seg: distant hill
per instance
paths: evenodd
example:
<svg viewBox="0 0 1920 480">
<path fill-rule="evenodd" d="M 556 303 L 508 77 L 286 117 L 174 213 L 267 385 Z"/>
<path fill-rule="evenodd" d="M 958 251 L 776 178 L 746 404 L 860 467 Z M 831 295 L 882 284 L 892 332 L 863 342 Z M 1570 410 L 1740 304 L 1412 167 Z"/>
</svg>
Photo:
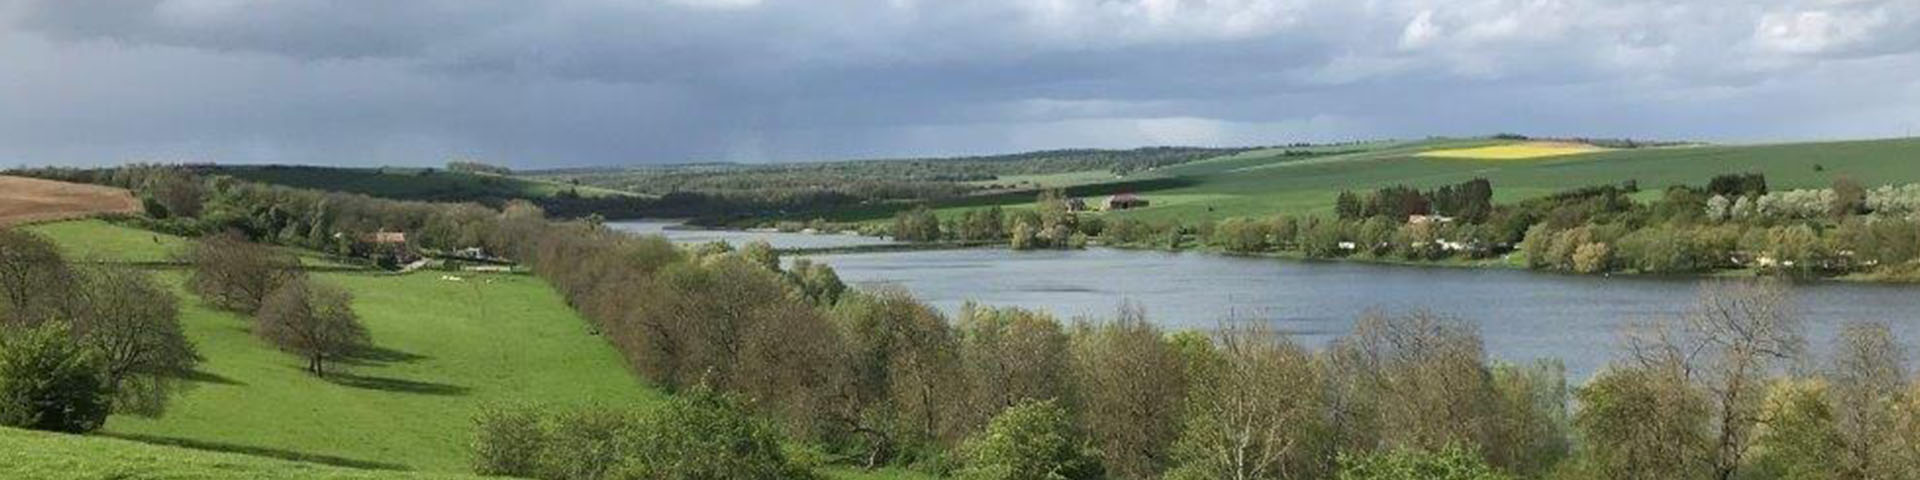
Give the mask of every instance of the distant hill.
<svg viewBox="0 0 1920 480">
<path fill-rule="evenodd" d="M 206 173 L 227 175 L 248 180 L 294 187 L 354 193 L 393 199 L 433 201 L 482 201 L 502 199 L 537 199 L 568 196 L 589 198 L 637 196 L 630 193 L 588 186 L 574 185 L 528 178 L 481 173 L 461 172 L 432 168 L 407 168 L 399 167 L 357 168 L 273 165 L 259 166 L 221 166 L 194 166 L 194 170 Z"/>
<path fill-rule="evenodd" d="M 1673 144 L 1633 148 L 1598 148 L 1572 154 L 1518 158 L 1456 158 L 1422 155 L 1426 152 L 1468 150 L 1529 142 L 1518 139 L 1479 138 L 1371 142 L 1313 149 L 1260 149 L 1188 162 L 1122 178 L 1093 176 L 1065 185 L 1070 196 L 1093 197 L 1131 191 L 1152 202 L 1149 207 L 1107 214 L 1148 220 L 1192 223 L 1234 217 L 1262 217 L 1280 214 L 1330 215 L 1334 198 L 1342 189 L 1359 191 L 1395 185 L 1429 188 L 1480 178 L 1491 180 L 1498 201 L 1508 202 L 1586 186 L 1634 181 L 1645 195 L 1658 195 L 1668 185 L 1703 185 L 1716 174 L 1762 172 L 1773 189 L 1824 188 L 1843 176 L 1871 186 L 1920 182 L 1920 138 L 1740 145 Z M 1033 202 L 1033 192 L 1025 191 L 948 199 L 933 203 L 943 215 L 990 205 L 1023 208 Z M 818 215 L 834 221 L 874 221 L 886 219 L 913 204 L 875 204 Z"/>
</svg>

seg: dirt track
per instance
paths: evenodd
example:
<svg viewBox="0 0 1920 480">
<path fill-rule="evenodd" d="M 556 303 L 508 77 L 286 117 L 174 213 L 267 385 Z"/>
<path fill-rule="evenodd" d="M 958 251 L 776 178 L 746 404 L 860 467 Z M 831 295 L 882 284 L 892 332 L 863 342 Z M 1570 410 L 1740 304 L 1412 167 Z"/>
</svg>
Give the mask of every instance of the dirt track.
<svg viewBox="0 0 1920 480">
<path fill-rule="evenodd" d="M 140 210 L 140 204 L 128 191 L 116 188 L 7 176 L 0 176 L 0 227 L 32 222 L 82 217 L 98 213 L 114 212 L 131 213 Z"/>
</svg>

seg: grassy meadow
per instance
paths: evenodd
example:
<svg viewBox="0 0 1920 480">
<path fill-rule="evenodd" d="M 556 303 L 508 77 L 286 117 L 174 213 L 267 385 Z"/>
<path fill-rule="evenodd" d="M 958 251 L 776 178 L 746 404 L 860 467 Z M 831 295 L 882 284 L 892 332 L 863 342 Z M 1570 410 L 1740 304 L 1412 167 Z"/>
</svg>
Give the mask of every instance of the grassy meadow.
<svg viewBox="0 0 1920 480">
<path fill-rule="evenodd" d="M 302 361 L 273 349 L 250 333 L 250 319 L 209 307 L 185 289 L 186 269 L 157 267 L 149 271 L 181 297 L 181 322 L 203 360 L 187 392 L 175 398 L 163 418 L 113 416 L 101 432 L 83 437 L 0 429 L 0 478 L 113 478 L 126 471 L 181 478 L 437 478 L 393 474 L 402 471 L 455 475 L 467 473 L 472 416 L 486 404 L 522 401 L 559 407 L 594 405 L 648 407 L 662 397 L 628 370 L 619 355 L 541 279 L 528 275 L 422 271 L 403 275 L 328 267 L 311 273 L 315 278 L 347 288 L 376 348 L 368 358 L 344 365 L 326 379 L 304 373 Z M 26 227 L 53 239 L 70 257 L 108 262 L 166 262 L 190 240 L 87 219 Z M 829 478 L 868 479 L 921 478 L 910 471 L 829 469 Z"/>
<path fill-rule="evenodd" d="M 1764 173 L 1772 189 L 1828 187 L 1836 178 L 1847 176 L 1868 186 L 1920 182 L 1920 138 L 1781 144 L 1691 146 L 1606 150 L 1525 158 L 1452 158 L 1422 155 L 1429 152 L 1499 148 L 1529 150 L 1522 142 L 1480 139 L 1358 143 L 1316 155 L 1287 155 L 1280 149 L 1262 150 L 1192 162 L 1134 175 L 1124 180 L 1068 186 L 1067 194 L 1096 200 L 1117 192 L 1134 192 L 1152 202 L 1150 207 L 1102 214 L 1154 221 L 1200 222 L 1233 217 L 1261 217 L 1284 213 L 1302 215 L 1331 215 L 1333 199 L 1341 189 L 1360 191 L 1398 184 L 1430 188 L 1480 177 L 1491 180 L 1498 202 L 1509 202 L 1579 187 L 1635 180 L 1648 197 L 1673 184 L 1701 185 L 1715 175 L 1740 172 Z M 960 198 L 935 204 L 936 213 L 946 216 L 991 205 L 1025 209 L 1034 200 L 1031 191 Z M 886 221 L 903 205 L 886 205 L 847 210 L 826 216 L 831 221 Z"/>
</svg>

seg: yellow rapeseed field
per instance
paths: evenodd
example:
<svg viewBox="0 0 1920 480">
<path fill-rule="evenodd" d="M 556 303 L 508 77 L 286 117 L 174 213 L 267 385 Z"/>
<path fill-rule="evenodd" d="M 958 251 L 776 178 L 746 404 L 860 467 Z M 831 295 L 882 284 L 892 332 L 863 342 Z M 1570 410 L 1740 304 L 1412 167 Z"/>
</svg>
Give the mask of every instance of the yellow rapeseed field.
<svg viewBox="0 0 1920 480">
<path fill-rule="evenodd" d="M 1525 142 L 1472 148 L 1433 150 L 1419 153 L 1418 156 L 1448 158 L 1480 159 L 1499 160 L 1526 159 L 1586 153 L 1607 150 L 1603 148 L 1583 143 L 1559 142 Z"/>
</svg>

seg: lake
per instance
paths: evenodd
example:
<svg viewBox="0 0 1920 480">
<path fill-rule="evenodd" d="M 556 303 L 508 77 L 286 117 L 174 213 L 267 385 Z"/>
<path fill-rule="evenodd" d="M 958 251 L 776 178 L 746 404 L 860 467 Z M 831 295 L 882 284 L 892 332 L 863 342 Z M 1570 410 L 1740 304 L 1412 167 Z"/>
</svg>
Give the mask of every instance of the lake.
<svg viewBox="0 0 1920 480">
<path fill-rule="evenodd" d="M 1581 379 L 1606 364 L 1618 345 L 1618 331 L 1628 322 L 1677 315 L 1692 305 L 1699 280 L 1679 278 L 1577 276 L 1516 270 L 1402 266 L 1344 262 L 1298 261 L 1187 252 L 1183 253 L 1095 248 L 1081 251 L 1024 251 L 977 249 L 818 255 L 808 257 L 833 266 L 846 283 L 862 288 L 901 288 L 951 314 L 967 301 L 1044 310 L 1066 319 L 1078 316 L 1110 317 L 1123 301 L 1141 304 L 1151 320 L 1174 329 L 1210 329 L 1225 321 L 1266 321 L 1306 344 L 1318 346 L 1350 330 L 1355 318 L 1371 308 L 1394 312 L 1423 308 L 1478 324 L 1491 357 L 1519 362 L 1550 356 L 1565 361 L 1571 379 Z M 1823 351 L 1839 325 L 1855 320 L 1886 320 L 1910 346 L 1920 335 L 1912 315 L 1920 310 L 1920 287 L 1818 282 L 1799 285 L 1794 292 L 1808 320 L 1811 346 Z M 680 241 L 768 239 L 760 233 L 653 230 Z M 816 241 L 860 238 L 802 234 Z"/>
</svg>

